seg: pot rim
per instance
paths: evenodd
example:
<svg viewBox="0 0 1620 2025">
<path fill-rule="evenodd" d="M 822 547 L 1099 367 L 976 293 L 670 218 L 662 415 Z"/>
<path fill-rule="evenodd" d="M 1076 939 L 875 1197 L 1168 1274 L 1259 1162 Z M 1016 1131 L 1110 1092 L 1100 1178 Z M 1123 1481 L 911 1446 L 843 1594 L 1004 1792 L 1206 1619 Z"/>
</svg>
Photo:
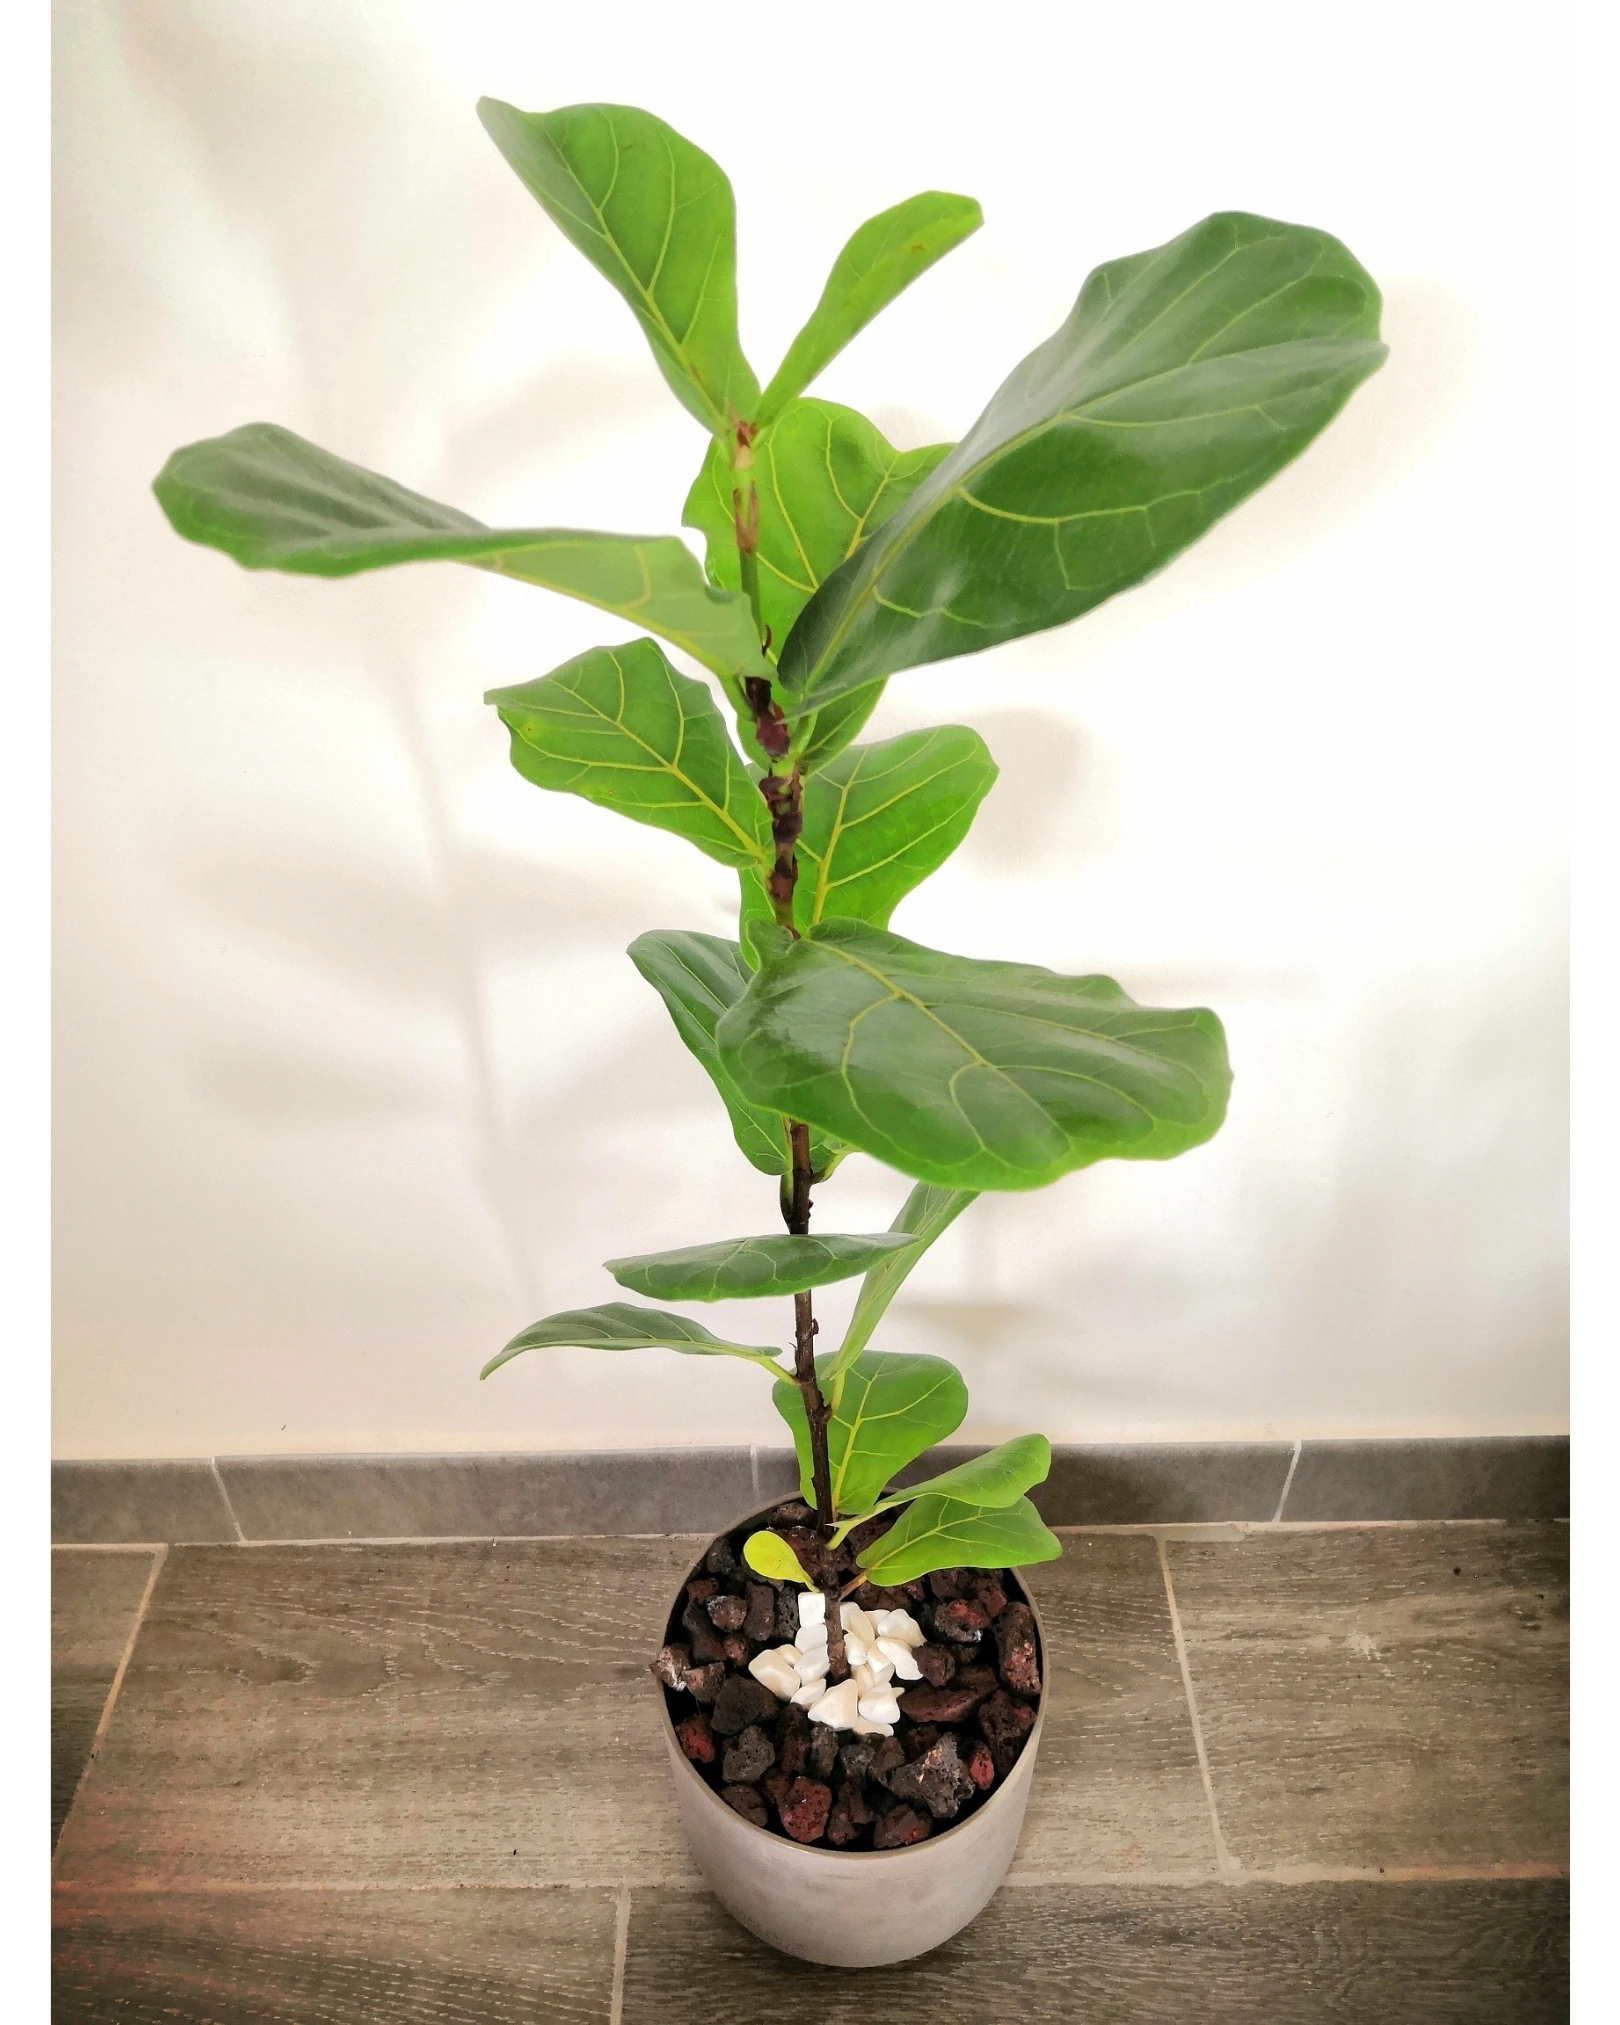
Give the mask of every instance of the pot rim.
<svg viewBox="0 0 1620 2025">
<path fill-rule="evenodd" d="M 943 1843 L 950 1835 L 972 1828 L 975 1822 L 1001 1801 L 1011 1784 L 1011 1774 L 973 1814 L 921 1842 L 891 1850 L 843 1851 L 806 1844 L 757 1826 L 728 1805 L 700 1774 L 680 1746 L 669 1711 L 667 1691 L 655 1676 L 652 1685 L 658 1704 L 665 1741 L 677 1769 L 676 1776 L 686 1775 L 700 1788 L 705 1799 L 731 1827 L 739 1827 L 779 1848 L 783 1844 L 800 1851 L 806 1857 L 832 1863 L 853 1865 L 907 1858 Z M 1042 1690 L 1035 1721 L 1017 1761 L 1020 1767 L 1033 1757 L 1043 1727 L 1050 1688 L 1046 1663 L 1047 1645 L 1040 1609 L 1020 1570 L 1013 1569 L 1033 1617 L 1042 1659 Z M 710 1544 L 774 1509 L 780 1498 L 723 1528 L 711 1537 Z"/>
</svg>

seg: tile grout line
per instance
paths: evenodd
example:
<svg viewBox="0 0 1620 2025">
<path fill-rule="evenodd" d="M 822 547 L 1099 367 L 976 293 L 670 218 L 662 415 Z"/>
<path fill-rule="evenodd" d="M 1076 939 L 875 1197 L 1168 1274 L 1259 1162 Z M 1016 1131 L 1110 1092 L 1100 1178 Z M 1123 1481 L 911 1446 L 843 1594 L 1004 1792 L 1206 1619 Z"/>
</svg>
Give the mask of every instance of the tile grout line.
<svg viewBox="0 0 1620 2025">
<path fill-rule="evenodd" d="M 211 1456 L 209 1460 L 212 1476 L 219 1492 L 228 1518 L 235 1533 L 237 1544 L 247 1544 L 245 1535 L 241 1527 L 219 1469 L 218 1458 Z"/>
<path fill-rule="evenodd" d="M 1222 1879 L 1233 1881 L 1241 1875 L 1241 1868 L 1232 1857 L 1225 1843 L 1221 1827 L 1208 1757 L 1191 1676 L 1186 1643 L 1173 1588 L 1165 1541 L 1161 1537 L 1157 1545 L 1177 1656 L 1181 1672 L 1197 1758 L 1209 1813 L 1218 1873 Z"/>
<path fill-rule="evenodd" d="M 156 1547 L 153 1563 L 135 1613 L 133 1622 L 108 1691 L 84 1764 L 63 1817 L 56 1848 L 52 1853 L 52 1875 L 54 1880 L 57 1861 L 66 1836 L 67 1827 L 95 1763 L 111 1722 L 117 1700 L 160 1574 L 167 1558 L 167 1544 Z"/>
<path fill-rule="evenodd" d="M 609 2025 L 622 2025 L 625 1974 L 627 1958 L 629 1921 L 631 1906 L 631 1886 L 627 1879 L 619 1887 L 616 1908 L 613 1976 Z"/>
<path fill-rule="evenodd" d="M 1296 1439 L 1293 1446 L 1293 1452 L 1271 1523 L 1275 1525 L 1281 1522 L 1287 1499 L 1301 1455 L 1303 1446 L 1303 1439 Z"/>
</svg>

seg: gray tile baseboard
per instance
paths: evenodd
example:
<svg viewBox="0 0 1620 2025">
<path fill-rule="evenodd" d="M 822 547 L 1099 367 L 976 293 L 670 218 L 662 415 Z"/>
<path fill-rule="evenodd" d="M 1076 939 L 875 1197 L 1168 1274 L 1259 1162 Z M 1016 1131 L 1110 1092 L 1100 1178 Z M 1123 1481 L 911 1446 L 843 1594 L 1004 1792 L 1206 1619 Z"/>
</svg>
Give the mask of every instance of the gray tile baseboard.
<svg viewBox="0 0 1620 2025">
<path fill-rule="evenodd" d="M 60 1461 L 53 1464 L 53 1540 L 59 1544 L 272 1541 L 712 1532 L 797 1486 L 789 1451 L 738 1448 L 583 1453 L 238 1457 L 173 1461 Z M 1452 1519 L 1548 1519 L 1568 1516 L 1568 1437 L 1464 1437 L 1445 1439 L 1067 1446 L 1054 1449 L 1052 1475 L 1033 1495 L 1048 1524 L 1066 1526 Z M 914 1480 L 981 1451 L 968 1446 L 932 1451 L 904 1474 Z"/>
</svg>

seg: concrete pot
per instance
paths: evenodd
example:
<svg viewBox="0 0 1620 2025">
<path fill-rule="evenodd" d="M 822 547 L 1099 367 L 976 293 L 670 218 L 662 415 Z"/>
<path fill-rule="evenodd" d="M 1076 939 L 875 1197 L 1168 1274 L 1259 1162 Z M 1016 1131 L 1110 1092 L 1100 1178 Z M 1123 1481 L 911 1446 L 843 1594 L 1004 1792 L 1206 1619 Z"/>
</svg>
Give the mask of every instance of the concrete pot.
<svg viewBox="0 0 1620 2025">
<path fill-rule="evenodd" d="M 867 1967 L 908 1959 L 937 1947 L 970 1922 L 992 1898 L 1012 1863 L 1024 1819 L 1050 1689 L 1046 1666 L 1044 1631 L 1034 1599 L 1020 1582 L 1019 1588 L 1034 1616 L 1042 1663 L 1043 1692 L 1037 1720 L 1011 1773 L 966 1820 L 910 1847 L 895 1850 L 848 1852 L 801 1844 L 753 1825 L 728 1806 L 693 1767 L 678 1744 L 663 1687 L 655 1684 L 677 1809 L 691 1853 L 714 1895 L 739 1922 L 768 1944 L 795 1957 L 836 1966 Z"/>
</svg>

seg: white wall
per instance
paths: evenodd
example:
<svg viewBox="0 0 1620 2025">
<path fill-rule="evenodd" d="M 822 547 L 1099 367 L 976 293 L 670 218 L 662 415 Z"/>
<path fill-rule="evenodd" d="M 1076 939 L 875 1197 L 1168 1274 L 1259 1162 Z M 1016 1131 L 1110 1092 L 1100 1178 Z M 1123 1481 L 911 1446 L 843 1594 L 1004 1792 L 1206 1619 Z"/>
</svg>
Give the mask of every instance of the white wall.
<svg viewBox="0 0 1620 2025">
<path fill-rule="evenodd" d="M 481 91 L 539 109 L 596 97 L 649 105 L 719 156 L 739 191 L 744 341 L 766 375 L 858 220 L 923 186 L 978 194 L 988 224 L 837 361 L 817 390 L 864 408 L 903 444 L 961 433 L 1011 364 L 1058 323 L 1089 267 L 1237 206 L 1340 234 L 1386 287 L 1391 361 L 1306 457 L 1160 578 L 1066 630 L 894 679 L 873 735 L 954 717 L 983 730 L 1004 772 L 967 845 L 895 923 L 960 951 L 1112 972 L 1138 998 L 1219 1009 L 1237 1072 L 1230 1122 L 1210 1146 L 1166 1166 L 1115 1164 L 975 1207 L 916 1276 L 888 1340 L 958 1358 L 985 1437 L 1037 1426 L 1061 1440 L 1560 1429 L 1565 1425 L 1562 477 L 1563 172 L 1550 46 L 1559 18 L 1373 2 L 1350 17 L 1292 5 L 674 10 L 407 0 L 62 0 L 58 10 L 58 1454 L 70 1456 L 777 1441 L 765 1385 L 745 1366 L 553 1352 L 477 1384 L 479 1362 L 539 1312 L 613 1297 L 600 1258 L 773 1226 L 771 1187 L 736 1155 L 712 1091 L 621 951 L 645 927 L 727 928 L 729 877 L 679 842 L 521 783 L 480 695 L 629 629 L 545 594 L 440 564 L 341 585 L 251 575 L 170 535 L 146 488 L 171 446 L 267 417 L 488 519 L 672 531 L 703 441 L 658 378 L 627 311 L 528 199 L 472 116 Z M 906 1184 L 858 1157 L 820 1195 L 826 1227 L 881 1228 Z"/>
</svg>

